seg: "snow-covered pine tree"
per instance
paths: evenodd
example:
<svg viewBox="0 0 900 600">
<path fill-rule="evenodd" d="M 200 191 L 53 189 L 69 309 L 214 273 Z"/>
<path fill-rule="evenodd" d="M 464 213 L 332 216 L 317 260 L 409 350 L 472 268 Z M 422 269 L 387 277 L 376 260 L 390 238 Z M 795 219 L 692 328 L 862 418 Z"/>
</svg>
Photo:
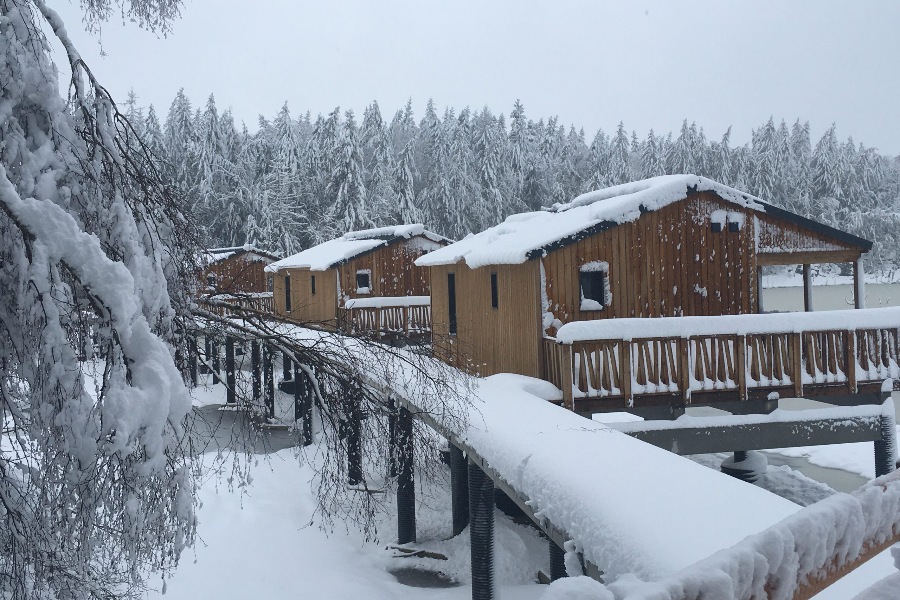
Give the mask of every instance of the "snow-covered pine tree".
<svg viewBox="0 0 900 600">
<path fill-rule="evenodd" d="M 630 142 L 623 122 L 619 122 L 616 134 L 613 139 L 609 150 L 608 167 L 608 179 L 612 185 L 616 185 L 632 181 L 634 177 L 631 170 L 630 153 Z"/>
<path fill-rule="evenodd" d="M 328 220 L 325 225 L 331 229 L 330 237 L 335 237 L 344 233 L 369 228 L 374 225 L 369 214 L 366 199 L 366 191 L 362 169 L 358 127 L 352 110 L 348 110 L 340 130 L 335 159 L 335 167 L 328 185 L 329 197 L 334 200 L 328 211 Z"/>
<path fill-rule="evenodd" d="M 414 179 L 415 168 L 413 146 L 412 139 L 401 155 L 395 170 L 394 178 L 396 199 L 395 206 L 392 216 L 392 222 L 396 224 L 411 224 L 421 222 L 422 218 L 419 210 L 416 205 L 416 199 Z"/>
<path fill-rule="evenodd" d="M 395 194 L 394 185 L 394 171 L 393 144 L 383 121 L 378 103 L 374 102 L 365 110 L 360 132 L 366 192 L 373 221 L 380 226 L 392 225 Z"/>
</svg>

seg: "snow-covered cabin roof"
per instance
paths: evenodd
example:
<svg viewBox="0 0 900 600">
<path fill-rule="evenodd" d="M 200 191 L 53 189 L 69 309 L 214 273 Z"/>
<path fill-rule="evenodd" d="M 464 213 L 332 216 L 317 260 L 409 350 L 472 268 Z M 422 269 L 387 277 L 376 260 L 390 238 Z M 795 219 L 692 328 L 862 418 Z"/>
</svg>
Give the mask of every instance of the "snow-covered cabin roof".
<svg viewBox="0 0 900 600">
<path fill-rule="evenodd" d="M 292 268 L 307 268 L 314 271 L 324 271 L 382 247 L 421 236 L 437 244 L 445 244 L 453 241 L 425 229 L 422 224 L 409 224 L 349 232 L 338 238 L 330 240 L 268 265 L 265 271 L 272 272 Z"/>
<path fill-rule="evenodd" d="M 583 194 L 564 204 L 557 204 L 541 211 L 516 214 L 509 217 L 501 224 L 420 257 L 415 263 L 420 266 L 454 264 L 463 259 L 470 268 L 496 264 L 520 264 L 620 224 L 637 220 L 642 214 L 660 209 L 699 191 L 712 191 L 725 201 L 792 221 L 867 250 L 871 248 L 871 242 L 770 205 L 758 198 L 706 178 L 694 175 L 667 175 L 619 185 Z"/>
<path fill-rule="evenodd" d="M 272 261 L 277 261 L 280 257 L 271 253 L 261 250 L 253 244 L 248 243 L 241 246 L 217 248 L 212 248 L 205 251 L 206 264 L 213 264 L 235 256 L 249 253 L 257 255 L 261 259 Z"/>
</svg>

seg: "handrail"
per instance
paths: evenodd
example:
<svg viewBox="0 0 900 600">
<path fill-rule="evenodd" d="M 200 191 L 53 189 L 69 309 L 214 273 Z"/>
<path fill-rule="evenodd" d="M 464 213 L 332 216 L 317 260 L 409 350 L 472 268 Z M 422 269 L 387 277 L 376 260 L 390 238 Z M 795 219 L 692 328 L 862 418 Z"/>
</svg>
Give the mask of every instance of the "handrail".
<svg viewBox="0 0 900 600">
<path fill-rule="evenodd" d="M 785 314 L 651 319 L 615 319 L 570 323 L 561 328 L 555 340 L 544 340 L 542 376 L 563 390 L 565 406 L 573 406 L 577 399 L 617 400 L 630 407 L 636 397 L 667 397 L 670 404 L 688 404 L 694 396 L 741 401 L 765 398 L 772 392 L 789 396 L 879 393 L 884 380 L 900 378 L 900 309 L 862 309 L 817 314 L 815 319 L 808 317 L 788 322 Z M 806 323 L 817 327 L 801 328 Z"/>
</svg>

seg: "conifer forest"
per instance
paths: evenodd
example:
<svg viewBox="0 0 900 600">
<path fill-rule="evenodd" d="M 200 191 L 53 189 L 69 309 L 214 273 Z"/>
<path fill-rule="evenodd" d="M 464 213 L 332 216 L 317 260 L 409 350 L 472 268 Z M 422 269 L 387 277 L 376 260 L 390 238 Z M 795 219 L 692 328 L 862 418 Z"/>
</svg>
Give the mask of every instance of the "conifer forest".
<svg viewBox="0 0 900 600">
<path fill-rule="evenodd" d="M 411 102 L 388 118 L 374 101 L 360 115 L 338 107 L 326 115 L 292 114 L 287 102 L 276 116 L 260 116 L 255 130 L 234 121 L 229 110 L 220 110 L 213 95 L 197 106 L 181 90 L 162 120 L 154 106 L 142 107 L 133 93 L 127 99 L 126 114 L 159 160 L 168 181 L 177 186 L 203 225 L 209 246 L 233 246 L 250 242 L 285 256 L 348 231 L 399 223 L 424 222 L 427 227 L 455 240 L 497 224 L 511 214 L 569 201 L 580 193 L 663 174 L 694 173 L 740 189 L 785 208 L 875 241 L 866 263 L 868 272 L 890 276 L 900 263 L 900 161 L 844 136 L 833 123 L 818 140 L 812 139 L 809 122 L 770 119 L 752 131 L 752 142 L 742 145 L 732 144 L 730 129 L 718 138 L 708 137 L 701 124 L 685 120 L 678 132 L 652 131 L 643 138 L 620 123 L 615 131 L 588 132 L 550 117 L 531 118 L 517 101 L 507 116 L 485 107 L 479 110 L 447 108 L 441 115 L 430 100 L 422 115 L 415 115 Z"/>
</svg>

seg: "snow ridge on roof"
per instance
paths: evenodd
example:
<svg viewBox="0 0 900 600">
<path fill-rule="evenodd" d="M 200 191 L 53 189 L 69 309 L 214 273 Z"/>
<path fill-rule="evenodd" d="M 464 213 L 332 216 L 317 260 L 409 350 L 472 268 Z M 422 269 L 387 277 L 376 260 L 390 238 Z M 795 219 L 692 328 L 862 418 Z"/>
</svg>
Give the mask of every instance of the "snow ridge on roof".
<svg viewBox="0 0 900 600">
<path fill-rule="evenodd" d="M 271 258 L 275 256 L 271 253 L 263 250 L 251 243 L 248 243 L 241 246 L 226 247 L 205 249 L 206 257 L 208 263 L 215 263 L 240 253 L 247 252 L 251 252 L 256 253 L 264 257 Z"/>
<path fill-rule="evenodd" d="M 643 212 L 654 211 L 680 200 L 697 191 L 712 191 L 728 202 L 756 210 L 765 211 L 765 206 L 760 199 L 703 177 L 688 174 L 661 176 L 611 187 L 583 194 L 568 203 L 555 205 L 542 211 L 517 214 L 509 217 L 501 224 L 420 257 L 415 263 L 420 266 L 454 264 L 463 259 L 470 268 L 496 264 L 520 264 L 528 260 L 529 254 L 603 222 L 619 224 L 636 220 Z"/>
<path fill-rule="evenodd" d="M 339 238 L 330 240 L 268 265 L 265 271 L 272 272 L 290 268 L 307 268 L 314 271 L 325 271 L 343 262 L 382 246 L 386 246 L 401 240 L 421 236 L 438 243 L 449 242 L 447 238 L 426 230 L 422 224 L 408 224 L 348 232 Z"/>
</svg>

